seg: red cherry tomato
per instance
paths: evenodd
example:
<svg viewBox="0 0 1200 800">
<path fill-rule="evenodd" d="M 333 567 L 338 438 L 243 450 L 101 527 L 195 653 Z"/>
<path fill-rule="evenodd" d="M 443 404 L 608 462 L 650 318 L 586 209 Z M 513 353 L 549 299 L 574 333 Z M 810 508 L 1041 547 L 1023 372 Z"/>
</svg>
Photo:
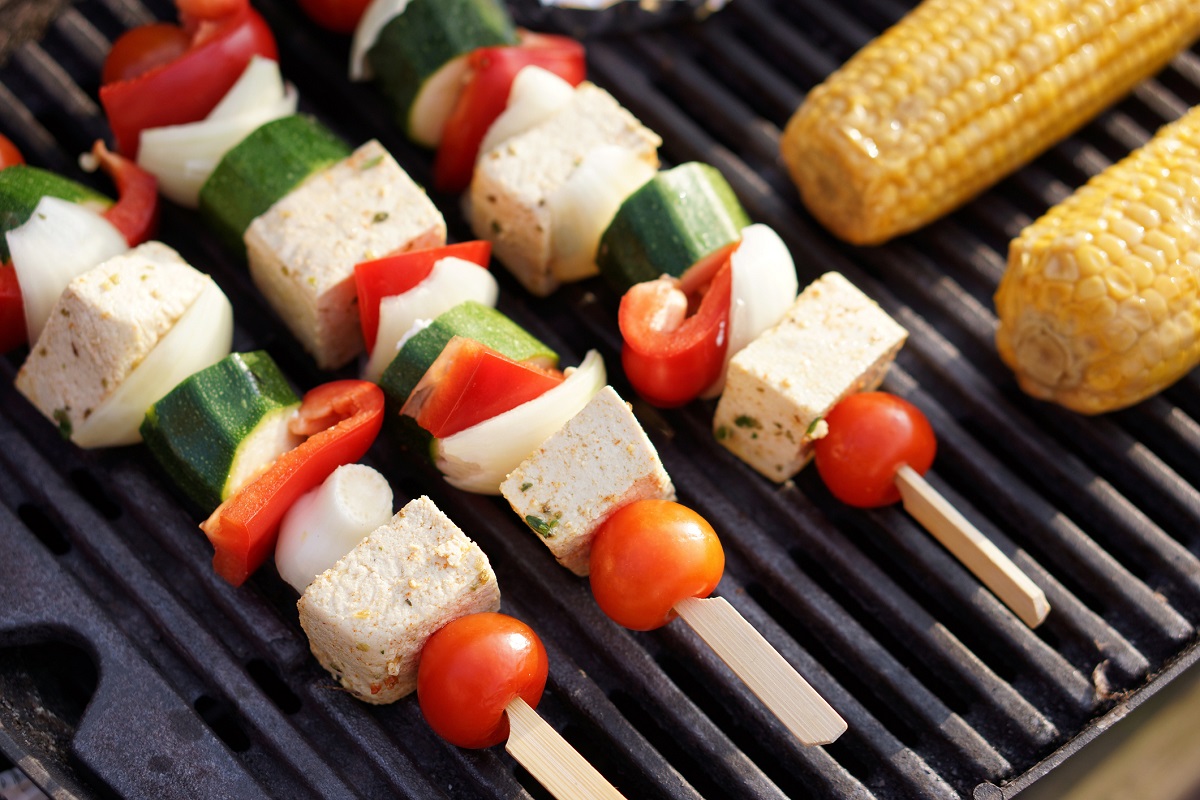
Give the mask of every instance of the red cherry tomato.
<svg viewBox="0 0 1200 800">
<path fill-rule="evenodd" d="M 594 538 L 590 558 L 590 584 L 597 603 L 608 616 L 621 625 L 636 630 L 650 630 L 666 624 L 676 616 L 673 605 L 689 597 L 707 597 L 716 587 L 724 570 L 724 553 L 716 533 L 702 516 L 681 504 L 662 500 L 641 500 L 621 507 L 604 522 Z"/>
<path fill-rule="evenodd" d="M 25 163 L 23 156 L 19 150 L 7 137 L 0 135 L 0 169 Z"/>
<path fill-rule="evenodd" d="M 371 0 L 299 0 L 300 5 L 305 14 L 317 24 L 335 33 L 348 34 L 354 31 Z"/>
<path fill-rule="evenodd" d="M 619 307 L 618 324 L 623 337 L 622 366 L 634 389 L 651 404 L 665 408 L 680 406 L 692 400 L 717 380 L 725 363 L 732 279 L 729 257 L 737 246 L 735 242 L 698 261 L 678 281 L 665 277 L 635 285 L 625 293 Z M 677 325 L 666 324 L 666 307 L 673 302 L 681 302 L 681 292 L 694 312 Z"/>
<path fill-rule="evenodd" d="M 454 745 L 469 748 L 489 747 L 505 741 L 510 733 L 505 707 L 518 696 L 535 708 L 542 696 L 548 672 L 548 660 L 544 646 L 532 629 L 517 619 L 498 613 L 477 613 L 452 621 L 433 634 L 422 649 L 417 678 L 417 693 L 420 707 L 427 722 L 434 731 Z"/>
<path fill-rule="evenodd" d="M 136 78 L 158 67 L 168 64 L 185 53 L 190 47 L 191 37 L 182 27 L 168 23 L 156 23 L 130 29 L 120 36 L 114 43 L 105 60 L 102 71 L 102 83 L 106 85 Z"/>
<path fill-rule="evenodd" d="M 884 392 L 864 392 L 851 395 L 834 406 L 825 419 L 829 429 L 827 435 L 815 442 L 815 460 L 819 474 L 833 495 L 849 505 L 867 508 L 891 504 L 901 499 L 894 479 L 897 469 L 906 464 L 923 475 L 933 462 L 936 451 L 936 439 L 931 426 L 922 412 L 906 400 Z"/>
</svg>

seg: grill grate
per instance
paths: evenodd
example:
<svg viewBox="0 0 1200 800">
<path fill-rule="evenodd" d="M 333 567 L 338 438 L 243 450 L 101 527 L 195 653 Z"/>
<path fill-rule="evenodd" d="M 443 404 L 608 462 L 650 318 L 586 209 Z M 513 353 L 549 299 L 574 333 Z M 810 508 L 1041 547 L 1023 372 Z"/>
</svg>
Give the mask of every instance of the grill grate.
<svg viewBox="0 0 1200 800">
<path fill-rule="evenodd" d="M 718 446 L 709 433 L 712 403 L 662 413 L 635 403 L 685 501 L 713 520 L 727 547 L 727 572 L 719 590 L 847 717 L 850 732 L 829 748 L 802 749 L 683 625 L 636 635 L 606 621 L 582 581 L 561 570 L 500 500 L 457 494 L 428 467 L 407 462 L 384 441 L 368 457 L 393 483 L 398 500 L 427 493 L 487 550 L 501 582 L 505 610 L 530 622 L 547 643 L 553 669 L 541 713 L 629 797 L 1000 798 L 1017 793 L 1195 661 L 1200 602 L 1200 376 L 1194 373 L 1156 399 L 1099 419 L 1083 419 L 1025 398 L 994 354 L 991 296 L 1003 270 L 1007 241 L 1052 203 L 1200 98 L 1200 52 L 1195 48 L 1074 136 L 954 215 L 885 247 L 859 250 L 832 239 L 804 213 L 776 154 L 779 131 L 805 91 L 906 10 L 906 2 L 865 0 L 852 16 L 828 0 L 736 0 L 705 23 L 589 43 L 591 75 L 665 139 L 664 162 L 705 161 L 722 169 L 751 215 L 780 231 L 796 256 L 802 285 L 830 268 L 844 272 L 912 332 L 885 386 L 926 410 L 941 442 L 931 481 L 1044 588 L 1055 611 L 1032 633 L 898 509 L 858 512 L 831 501 L 811 469 L 783 488 L 770 485 Z M 545 797 L 545 792 L 504 754 L 448 748 L 425 727 L 412 697 L 386 708 L 369 707 L 345 697 L 309 656 L 290 590 L 269 567 L 236 592 L 214 575 L 195 515 L 139 447 L 87 453 L 67 445 L 12 388 L 19 353 L 0 361 L 0 684 L 0 749 L 57 796 L 203 797 Z M 168 1 L 80 0 L 0 69 L 0 127 L 35 163 L 83 179 L 72 160 L 107 129 L 94 98 L 107 42 L 131 25 L 173 15 Z M 347 43 L 304 22 L 292 2 L 265 0 L 258 5 L 278 35 L 284 71 L 301 89 L 302 105 L 352 143 L 377 136 L 420 183 L 429 183 L 431 158 L 402 139 L 373 89 L 345 82 Z M 203 232 L 195 215 L 168 206 L 159 236 L 219 281 L 236 308 L 235 349 L 266 348 L 300 387 L 326 380 L 279 327 L 238 262 Z M 500 273 L 502 309 L 574 362 L 591 346 L 617 365 L 616 296 L 595 281 L 535 300 Z M 470 237 L 453 197 L 435 195 L 456 240 Z M 616 369 L 617 390 L 634 396 Z"/>
</svg>

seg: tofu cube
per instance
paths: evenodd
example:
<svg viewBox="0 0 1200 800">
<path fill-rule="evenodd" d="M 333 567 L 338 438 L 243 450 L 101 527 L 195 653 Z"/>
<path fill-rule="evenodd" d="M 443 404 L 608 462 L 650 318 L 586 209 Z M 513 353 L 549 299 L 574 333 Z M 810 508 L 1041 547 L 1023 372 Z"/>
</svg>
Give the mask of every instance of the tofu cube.
<svg viewBox="0 0 1200 800">
<path fill-rule="evenodd" d="M 184 261 L 175 250 L 159 242 L 148 242 L 100 264 L 72 280 L 57 301 L 42 332 L 16 378 L 15 387 L 48 418 L 58 423 L 65 434 L 80 426 L 104 401 L 108 399 L 172 328 L 209 284 L 209 279 Z"/>
<path fill-rule="evenodd" d="M 658 166 L 657 149 L 662 140 L 602 89 L 586 81 L 577 87 L 569 104 L 538 125 L 506 141 L 479 158 L 470 190 L 469 217 L 476 236 L 492 241 L 494 254 L 531 293 L 545 297 L 559 285 L 551 270 L 551 222 L 547 199 L 565 182 L 589 151 L 604 145 L 617 145 L 627 148 L 654 168 Z"/>
<path fill-rule="evenodd" d="M 376 140 L 364 144 L 347 158 L 310 177 L 252 222 L 244 235 L 252 279 L 276 312 L 322 369 L 335 369 L 348 363 L 363 350 L 354 277 L 355 264 L 399 252 L 444 245 L 447 230 L 442 215 L 426 194 Z"/>
<path fill-rule="evenodd" d="M 610 386 L 606 386 L 577 414 L 509 475 L 499 488 L 516 513 L 539 535 L 560 563 L 579 576 L 588 575 L 592 536 L 612 512 L 631 502 L 644 499 L 675 499 L 675 491 L 654 447 L 631 410 Z"/>
<path fill-rule="evenodd" d="M 371 704 L 391 703 L 414 690 L 421 649 L 430 635 L 447 623 L 464 615 L 500 609 L 500 593 L 495 575 L 485 554 L 426 496 L 410 501 L 387 523 L 366 536 L 352 551 L 315 579 L 298 600 L 299 618 L 315 657 L 351 694 Z"/>
<path fill-rule="evenodd" d="M 907 336 L 907 331 L 843 276 L 831 271 L 812 283 L 798 297 L 783 319 L 734 356 L 728 367 L 725 388 L 714 415 L 714 433 L 719 442 L 767 478 L 781 483 L 792 477 L 810 460 L 820 421 L 836 403 L 851 393 L 877 388 Z"/>
</svg>

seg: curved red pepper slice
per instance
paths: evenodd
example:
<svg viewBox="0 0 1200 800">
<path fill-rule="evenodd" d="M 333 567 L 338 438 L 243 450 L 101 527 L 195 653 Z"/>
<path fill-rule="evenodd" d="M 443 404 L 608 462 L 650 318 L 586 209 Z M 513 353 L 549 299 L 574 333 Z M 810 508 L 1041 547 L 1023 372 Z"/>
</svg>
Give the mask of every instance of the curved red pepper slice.
<svg viewBox="0 0 1200 800">
<path fill-rule="evenodd" d="M 666 277 L 638 284 L 627 291 L 620 303 L 618 321 L 623 338 L 622 363 L 627 376 L 636 391 L 652 405 L 667 408 L 682 405 L 692 400 L 717 380 L 723 367 L 728 338 L 728 326 L 732 281 L 729 257 L 735 247 L 733 243 L 702 259 L 679 280 Z M 681 292 L 686 296 L 691 315 L 676 325 L 667 308 L 678 301 Z"/>
<path fill-rule="evenodd" d="M 100 98 L 116 141 L 117 150 L 131 158 L 136 157 L 142 129 L 194 122 L 205 118 L 239 78 L 254 54 L 277 60 L 277 49 L 274 37 L 265 21 L 248 3 L 227 18 L 217 21 L 202 21 L 196 24 L 191 49 L 175 60 L 135 78 L 105 85 L 100 88 Z"/>
<path fill-rule="evenodd" d="M 266 472 L 221 504 L 201 526 L 215 549 L 213 564 L 217 573 L 234 586 L 240 586 L 273 552 L 282 517 L 297 499 L 320 484 L 340 465 L 357 462 L 368 450 L 382 426 L 385 398 L 378 386 L 366 381 L 343 380 L 323 384 L 305 394 L 298 416 L 289 427 L 294 434 L 310 437 L 297 447 L 281 456 Z"/>
<path fill-rule="evenodd" d="M 15 270 L 10 262 L 5 262 L 0 267 L 0 355 L 25 343 L 27 339 L 23 301 L 17 279 Z"/>
<path fill-rule="evenodd" d="M 534 65 L 548 70 L 576 86 L 586 78 L 585 50 L 582 44 L 570 37 L 521 31 L 521 42 L 515 46 L 480 47 L 468 55 L 469 77 L 445 125 L 435 158 L 433 183 L 437 190 L 445 192 L 461 192 L 470 184 L 479 149 L 489 127 L 505 109 L 512 84 L 517 73 L 526 66 Z"/>
<path fill-rule="evenodd" d="M 413 250 L 358 264 L 354 269 L 360 319 L 365 344 L 368 353 L 373 351 L 378 330 L 380 302 L 385 298 L 408 292 L 428 277 L 437 261 L 447 257 L 454 257 L 475 263 L 486 269 L 490 260 L 491 242 L 484 240 L 475 240 L 438 247 Z"/>
<path fill-rule="evenodd" d="M 118 196 L 117 202 L 104 211 L 103 215 L 124 237 L 129 246 L 133 247 L 151 238 L 157 227 L 159 212 L 159 202 L 156 176 L 139 167 L 132 161 L 108 150 L 103 141 L 97 140 L 93 147 L 92 154 L 98 161 L 101 168 L 114 183 Z"/>
</svg>

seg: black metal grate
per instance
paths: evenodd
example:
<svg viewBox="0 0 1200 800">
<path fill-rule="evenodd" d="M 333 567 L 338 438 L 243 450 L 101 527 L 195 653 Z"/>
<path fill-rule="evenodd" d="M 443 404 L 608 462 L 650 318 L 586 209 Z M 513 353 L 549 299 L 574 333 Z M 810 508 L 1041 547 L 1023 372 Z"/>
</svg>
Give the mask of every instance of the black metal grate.
<svg viewBox="0 0 1200 800">
<path fill-rule="evenodd" d="M 1025 398 L 994 354 L 991 296 L 1002 272 L 1008 238 L 1078 184 L 1200 99 L 1200 57 L 1194 48 L 1085 129 L 949 218 L 882 248 L 858 249 L 836 242 L 805 214 L 776 154 L 779 130 L 806 90 L 904 12 L 909 3 L 864 0 L 852 15 L 830 0 L 737 0 L 704 23 L 588 43 L 592 76 L 664 138 L 663 161 L 704 160 L 723 170 L 753 218 L 774 226 L 793 248 L 803 285 L 828 269 L 841 270 L 912 332 L 885 386 L 922 406 L 939 434 L 940 452 L 930 480 L 1044 587 L 1054 610 L 1042 629 L 1030 632 L 898 509 L 858 512 L 831 500 L 811 470 L 781 488 L 767 483 L 719 447 L 710 436 L 711 403 L 664 413 L 636 405 L 685 501 L 710 517 L 726 543 L 728 566 L 719 590 L 846 716 L 851 730 L 829 748 L 801 749 L 682 624 L 640 635 L 615 627 L 596 609 L 585 583 L 561 569 L 500 500 L 456 493 L 426 466 L 407 462 L 382 440 L 369 454 L 403 499 L 427 492 L 487 551 L 499 576 L 506 610 L 530 622 L 548 644 L 553 672 L 541 713 L 629 797 L 1010 797 L 1195 661 L 1200 599 L 1200 380 L 1196 373 L 1139 407 L 1092 420 Z M 309 657 L 290 589 L 268 568 L 236 592 L 213 575 L 196 516 L 139 447 L 88 453 L 69 446 L 11 387 L 21 353 L 0 362 L 0 749 L 58 796 L 199 797 L 508 797 L 546 793 L 501 751 L 469 752 L 446 746 L 424 726 L 413 698 L 379 709 L 348 699 Z M 107 130 L 95 100 L 100 65 L 110 40 L 130 25 L 173 15 L 168 2 L 82 0 L 0 69 L 0 128 L 37 164 L 81 178 L 73 158 Z M 420 183 L 429 183 L 431 158 L 402 139 L 373 89 L 345 82 L 346 40 L 316 30 L 287 0 L 258 4 L 278 35 L 284 72 L 301 89 L 302 105 L 353 143 L 377 136 Z M 220 282 L 236 308 L 235 349 L 266 348 L 302 388 L 324 381 L 253 290 L 242 264 L 212 240 L 193 213 L 167 207 L 159 236 Z M 617 368 L 616 297 L 597 281 L 570 287 L 545 300 L 531 299 L 501 273 L 501 308 L 574 362 L 591 346 L 601 349 L 620 393 L 633 396 Z M 469 237 L 453 197 L 435 196 L 457 240 Z"/>
</svg>

